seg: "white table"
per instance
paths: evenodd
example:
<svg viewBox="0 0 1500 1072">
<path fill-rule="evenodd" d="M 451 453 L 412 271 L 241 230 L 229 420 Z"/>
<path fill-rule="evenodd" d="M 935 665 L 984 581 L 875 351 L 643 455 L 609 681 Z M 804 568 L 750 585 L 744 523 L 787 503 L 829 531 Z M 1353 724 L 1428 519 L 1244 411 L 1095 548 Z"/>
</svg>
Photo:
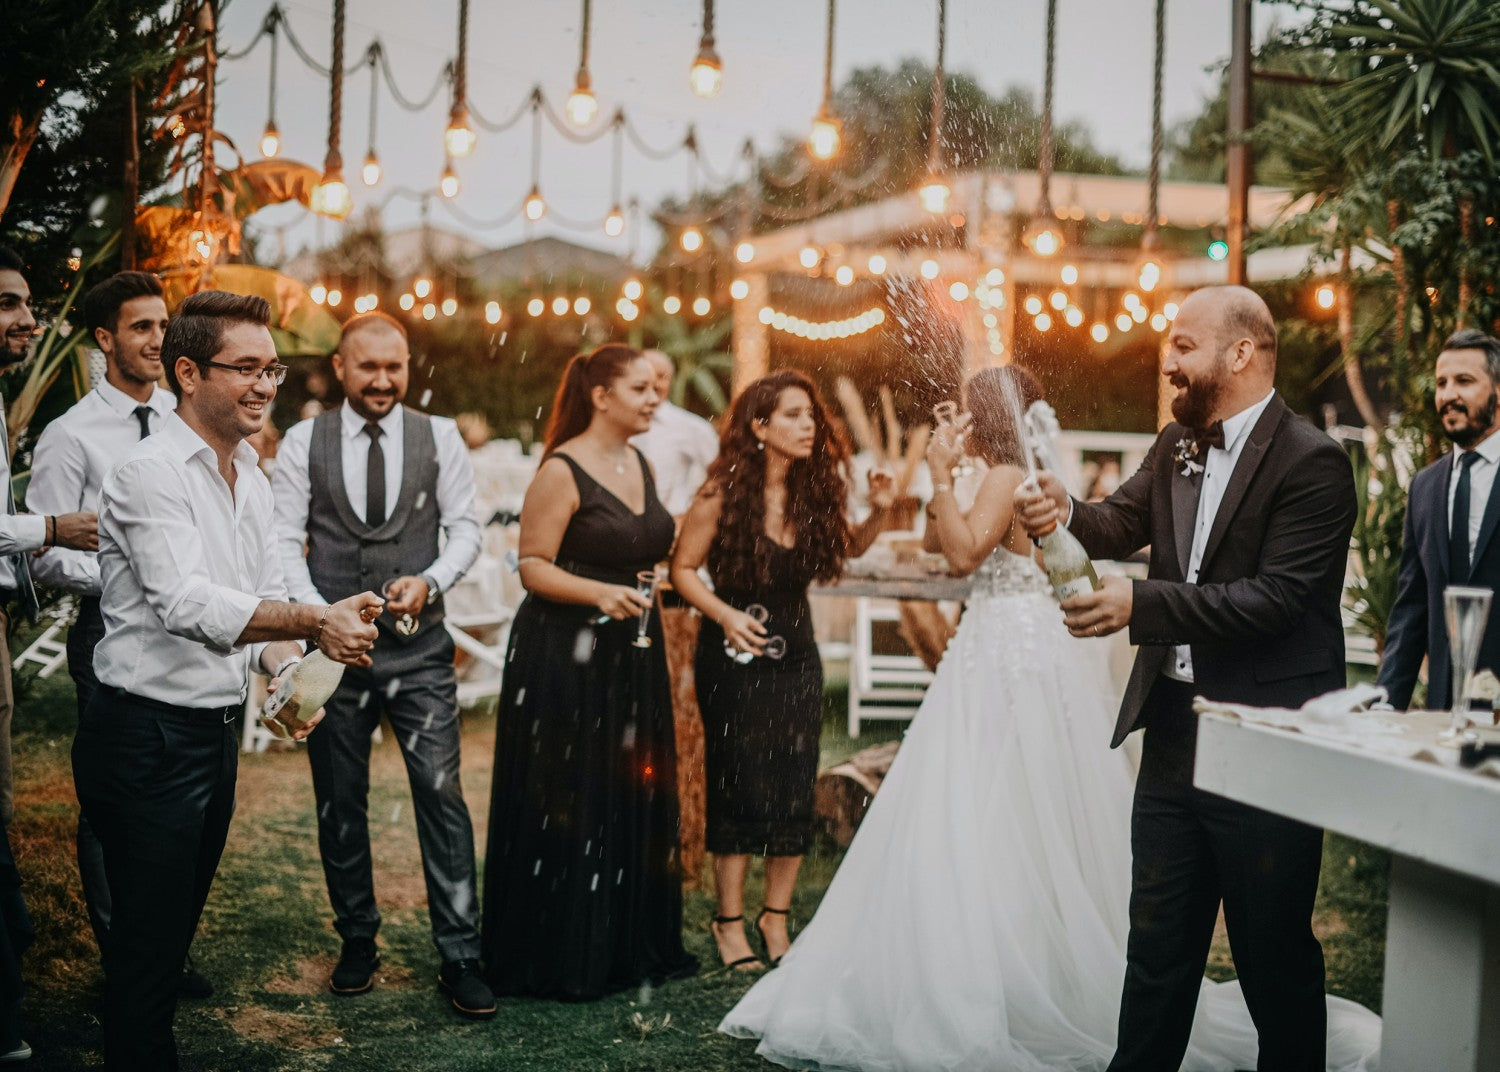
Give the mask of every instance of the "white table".
<svg viewBox="0 0 1500 1072">
<path fill-rule="evenodd" d="M 1500 777 L 1457 768 L 1455 753 L 1428 750 L 1434 761 L 1244 721 L 1232 715 L 1204 713 L 1200 723 L 1194 784 L 1203 789 L 1384 847 L 1393 853 L 1386 948 L 1381 1068 L 1390 1072 L 1489 1070 L 1500 1068 Z M 1429 739 L 1447 722 L 1444 714 L 1380 716 L 1410 726 L 1409 735 Z"/>
</svg>

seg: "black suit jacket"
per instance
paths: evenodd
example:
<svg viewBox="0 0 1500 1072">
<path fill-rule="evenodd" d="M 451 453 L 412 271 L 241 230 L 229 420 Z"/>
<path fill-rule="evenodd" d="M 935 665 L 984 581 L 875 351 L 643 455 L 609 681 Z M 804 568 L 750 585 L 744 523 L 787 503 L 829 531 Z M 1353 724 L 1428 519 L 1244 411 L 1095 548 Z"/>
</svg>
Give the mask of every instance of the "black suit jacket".
<svg viewBox="0 0 1500 1072">
<path fill-rule="evenodd" d="M 1110 497 L 1098 504 L 1075 503 L 1070 528 L 1093 558 L 1122 558 L 1147 544 L 1151 547 L 1148 579 L 1134 582 L 1130 639 L 1140 647 L 1120 710 L 1111 746 L 1118 746 L 1142 721 L 1142 706 L 1177 643 L 1191 644 L 1196 693 L 1214 700 L 1268 706 L 1294 707 L 1347 683 L 1340 604 L 1356 504 L 1351 465 L 1343 449 L 1305 420 L 1294 415 L 1277 394 L 1251 428 L 1212 524 L 1196 585 L 1185 582 L 1197 505 L 1192 485 L 1173 458 L 1179 441 L 1191 433 L 1176 422 L 1164 428 L 1139 470 Z"/>
<path fill-rule="evenodd" d="M 1388 690 L 1393 706 L 1408 708 L 1423 656 L 1428 656 L 1428 708 L 1442 710 L 1452 704 L 1451 661 L 1445 626 L 1443 591 L 1448 584 L 1465 584 L 1500 589 L 1500 545 L 1493 540 L 1500 517 L 1500 479 L 1491 490 L 1471 559 L 1471 576 L 1466 579 L 1450 579 L 1448 563 L 1449 532 L 1448 493 L 1454 458 L 1451 452 L 1415 475 L 1409 491 L 1397 596 L 1388 626 L 1386 644 L 1378 682 Z M 1489 668 L 1500 674 L 1500 630 L 1486 632 L 1476 668 Z"/>
</svg>

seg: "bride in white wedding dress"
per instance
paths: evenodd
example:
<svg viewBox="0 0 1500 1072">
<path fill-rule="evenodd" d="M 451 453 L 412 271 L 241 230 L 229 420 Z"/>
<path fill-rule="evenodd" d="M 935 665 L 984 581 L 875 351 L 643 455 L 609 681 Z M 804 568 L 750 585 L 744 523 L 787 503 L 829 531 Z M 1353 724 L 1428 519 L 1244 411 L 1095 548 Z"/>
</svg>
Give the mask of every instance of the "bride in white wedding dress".
<svg viewBox="0 0 1500 1072">
<path fill-rule="evenodd" d="M 974 570 L 973 593 L 917 716 L 816 914 L 777 968 L 758 981 L 719 1026 L 726 1034 L 762 1040 L 756 1052 L 783 1067 L 855 1072 L 1103 1072 L 1113 1053 L 1125 960 L 1131 868 L 1129 826 L 1134 775 L 1123 752 L 1106 747 L 1117 704 L 1109 684 L 1103 641 L 1072 639 L 1020 525 L 1011 523 L 1011 499 L 1020 480 L 1018 438 L 1001 402 L 1007 389 L 1032 402 L 1040 393 L 1030 375 L 1009 367 L 980 372 L 966 387 L 973 451 L 992 464 L 967 515 L 939 492 L 928 530 L 939 529 L 954 571 Z M 1257 1037 L 1238 985 L 1204 982 L 1184 1070 L 1227 1070 L 1256 1068 Z M 1329 1069 L 1372 1070 L 1379 1046 L 1380 1018 L 1352 1002 L 1329 998 Z M 957 451 L 942 441 L 928 453 L 940 486 Z"/>
</svg>

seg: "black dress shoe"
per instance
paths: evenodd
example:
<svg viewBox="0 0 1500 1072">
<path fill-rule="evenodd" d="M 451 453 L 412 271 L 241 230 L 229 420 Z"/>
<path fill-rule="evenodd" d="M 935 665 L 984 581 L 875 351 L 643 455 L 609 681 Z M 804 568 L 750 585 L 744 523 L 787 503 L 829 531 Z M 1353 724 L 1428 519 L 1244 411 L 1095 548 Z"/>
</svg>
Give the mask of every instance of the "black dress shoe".
<svg viewBox="0 0 1500 1072">
<path fill-rule="evenodd" d="M 371 990 L 373 983 L 373 972 L 379 967 L 379 957 L 373 937 L 355 937 L 344 940 L 340 958 L 330 978 L 330 988 L 334 993 L 342 995 L 353 995 Z"/>
<path fill-rule="evenodd" d="M 486 1020 L 493 1017 L 497 1010 L 494 994 L 481 977 L 479 961 L 472 959 L 461 959 L 442 963 L 438 978 L 438 987 L 449 999 L 453 1009 L 462 1016 L 477 1020 Z"/>
<path fill-rule="evenodd" d="M 183 971 L 178 983 L 178 996 L 182 998 L 201 1000 L 210 997 L 214 992 L 213 984 L 201 973 L 196 968 L 190 955 L 185 961 Z"/>
</svg>

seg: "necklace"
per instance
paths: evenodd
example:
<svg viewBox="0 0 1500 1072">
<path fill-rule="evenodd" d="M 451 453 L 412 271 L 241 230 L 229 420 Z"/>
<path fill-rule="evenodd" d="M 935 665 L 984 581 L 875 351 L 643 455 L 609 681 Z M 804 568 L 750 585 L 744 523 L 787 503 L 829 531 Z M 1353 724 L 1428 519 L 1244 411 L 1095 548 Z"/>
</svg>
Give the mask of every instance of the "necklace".
<svg viewBox="0 0 1500 1072">
<path fill-rule="evenodd" d="M 617 460 L 612 461 L 613 468 L 617 475 L 624 475 L 626 472 L 626 461 L 629 455 L 622 451 L 619 455 Z"/>
</svg>

